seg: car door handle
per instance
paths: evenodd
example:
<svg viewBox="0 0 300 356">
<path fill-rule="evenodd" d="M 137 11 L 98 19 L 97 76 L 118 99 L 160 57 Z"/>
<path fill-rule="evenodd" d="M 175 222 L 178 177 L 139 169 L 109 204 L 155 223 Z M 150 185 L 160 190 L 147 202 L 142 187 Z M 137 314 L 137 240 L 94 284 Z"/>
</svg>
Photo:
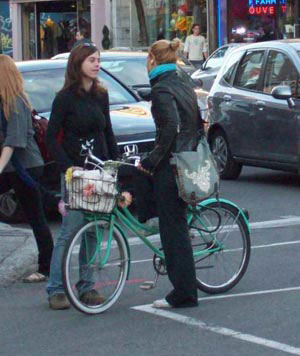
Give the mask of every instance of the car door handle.
<svg viewBox="0 0 300 356">
<path fill-rule="evenodd" d="M 265 106 L 265 102 L 261 101 L 258 101 L 257 100 L 256 105 L 258 108 L 258 110 L 263 111 L 266 105 Z"/>
<path fill-rule="evenodd" d="M 229 95 L 224 95 L 223 99 L 224 99 L 225 102 L 231 102 L 232 100 L 231 96 Z"/>
</svg>

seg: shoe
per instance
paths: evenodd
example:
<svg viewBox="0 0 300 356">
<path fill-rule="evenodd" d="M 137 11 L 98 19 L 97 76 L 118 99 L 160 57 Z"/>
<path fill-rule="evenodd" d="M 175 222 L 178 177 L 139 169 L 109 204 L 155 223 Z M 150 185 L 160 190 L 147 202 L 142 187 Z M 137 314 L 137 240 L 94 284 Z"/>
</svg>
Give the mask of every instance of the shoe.
<svg viewBox="0 0 300 356">
<path fill-rule="evenodd" d="M 172 308 L 173 306 L 167 302 L 167 301 L 164 297 L 164 299 L 157 300 L 153 302 L 152 307 L 157 308 Z"/>
<path fill-rule="evenodd" d="M 22 282 L 25 283 L 36 283 L 43 282 L 47 280 L 47 276 L 38 272 L 35 272 L 22 279 Z"/>
<path fill-rule="evenodd" d="M 70 308 L 70 304 L 65 294 L 63 293 L 58 293 L 50 297 L 49 298 L 49 307 L 54 310 L 61 310 Z"/>
<path fill-rule="evenodd" d="M 106 299 L 102 296 L 94 289 L 91 290 L 86 292 L 84 292 L 79 298 L 81 302 L 87 305 L 91 305 L 93 306 L 103 304 Z"/>
</svg>

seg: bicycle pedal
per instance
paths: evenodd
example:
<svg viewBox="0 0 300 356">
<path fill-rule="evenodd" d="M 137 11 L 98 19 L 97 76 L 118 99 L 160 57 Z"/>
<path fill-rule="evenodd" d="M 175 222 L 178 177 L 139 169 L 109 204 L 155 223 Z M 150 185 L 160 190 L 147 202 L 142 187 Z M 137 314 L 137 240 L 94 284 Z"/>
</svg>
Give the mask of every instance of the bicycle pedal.
<svg viewBox="0 0 300 356">
<path fill-rule="evenodd" d="M 155 282 L 153 281 L 145 281 L 144 283 L 140 285 L 140 288 L 143 290 L 149 290 L 154 288 L 155 286 Z"/>
</svg>

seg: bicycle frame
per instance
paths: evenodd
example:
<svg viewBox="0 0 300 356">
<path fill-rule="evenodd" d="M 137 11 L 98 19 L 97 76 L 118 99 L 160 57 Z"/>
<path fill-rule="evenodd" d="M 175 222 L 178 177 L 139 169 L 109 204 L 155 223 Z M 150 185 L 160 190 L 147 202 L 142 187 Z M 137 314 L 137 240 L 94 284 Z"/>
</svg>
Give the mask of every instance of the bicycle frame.
<svg viewBox="0 0 300 356">
<path fill-rule="evenodd" d="M 105 257 L 99 260 L 101 261 L 99 267 L 103 267 L 107 263 L 112 246 L 113 232 L 115 227 L 123 236 L 127 246 L 129 258 L 129 265 L 130 263 L 130 251 L 127 234 L 124 228 L 125 227 L 138 237 L 147 247 L 151 249 L 153 253 L 163 260 L 164 256 L 162 250 L 154 246 L 152 242 L 143 233 L 143 232 L 147 233 L 158 234 L 159 230 L 141 223 L 133 216 L 127 208 L 120 208 L 116 205 L 111 214 L 103 214 L 85 213 L 86 220 L 91 221 L 103 220 L 107 221 L 109 227 L 108 234 L 108 238 L 106 244 L 106 248 Z M 195 207 L 188 206 L 187 219 L 189 225 L 193 217 L 193 209 L 201 210 L 211 203 L 220 202 L 226 202 L 239 210 L 239 217 L 241 214 L 250 234 L 250 229 L 248 221 L 243 211 L 235 204 L 228 200 L 211 198 L 212 199 L 206 199 Z M 205 233 L 200 232 L 204 242 L 204 244 L 210 242 L 212 247 L 194 252 L 194 257 L 203 257 L 208 254 L 222 250 L 223 247 L 215 237 L 209 241 L 206 241 Z M 98 254 L 100 254 L 102 236 L 98 227 L 96 232 L 97 248 L 89 260 L 88 265 L 93 264 Z M 204 221 L 201 220 L 201 214 L 198 219 L 204 230 L 207 228 Z"/>
</svg>

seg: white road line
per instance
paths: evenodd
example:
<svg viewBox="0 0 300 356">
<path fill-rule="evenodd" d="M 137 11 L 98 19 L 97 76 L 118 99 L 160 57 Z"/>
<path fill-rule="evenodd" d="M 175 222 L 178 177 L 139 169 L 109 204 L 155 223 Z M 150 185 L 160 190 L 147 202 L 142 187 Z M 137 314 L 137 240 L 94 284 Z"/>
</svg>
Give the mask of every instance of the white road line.
<svg viewBox="0 0 300 356">
<path fill-rule="evenodd" d="M 250 223 L 250 228 L 251 230 L 255 230 L 273 228 L 283 227 L 294 226 L 300 225 L 300 217 L 296 216 L 287 217 L 282 217 L 281 219 L 256 222 Z M 139 245 L 143 244 L 143 243 L 140 238 L 136 237 L 133 237 L 128 239 L 130 245 L 132 246 Z M 146 238 L 153 243 L 156 242 L 160 241 L 159 233 L 148 237 Z"/>
<path fill-rule="evenodd" d="M 231 329 L 222 327 L 209 325 L 203 321 L 199 320 L 172 312 L 164 310 L 154 308 L 148 305 L 132 307 L 132 309 L 152 314 L 158 316 L 170 319 L 175 321 L 180 322 L 186 325 L 194 326 L 200 329 L 208 331 L 225 336 L 226 336 L 256 344 L 273 349 L 285 352 L 294 355 L 300 355 L 300 349 L 292 346 L 267 339 L 248 334 L 245 334 Z"/>
<path fill-rule="evenodd" d="M 276 243 L 261 245 L 257 245 L 251 246 L 251 249 L 257 249 L 262 248 L 275 247 L 288 245 L 299 244 L 300 242 L 299 240 L 295 241 L 292 241 Z"/>
<path fill-rule="evenodd" d="M 300 291 L 300 287 L 291 287 L 287 288 L 273 289 L 267 290 L 257 291 L 242 293 L 233 294 L 219 295 L 212 296 L 199 298 L 199 302 L 201 302 L 205 300 L 224 299 L 231 298 L 242 297 L 251 296 L 269 294 L 276 293 L 289 292 L 296 291 Z"/>
<path fill-rule="evenodd" d="M 252 245 L 251 247 L 252 251 L 253 249 L 257 249 L 273 247 L 277 247 L 289 245 L 300 244 L 300 240 L 296 240 L 298 241 L 290 241 L 286 242 L 276 243 L 261 245 Z M 153 258 L 149 258 L 151 259 L 135 260 L 131 261 L 132 264 L 141 263 L 152 262 L 153 260 Z M 224 252 L 231 252 L 236 250 L 227 250 Z"/>
</svg>

